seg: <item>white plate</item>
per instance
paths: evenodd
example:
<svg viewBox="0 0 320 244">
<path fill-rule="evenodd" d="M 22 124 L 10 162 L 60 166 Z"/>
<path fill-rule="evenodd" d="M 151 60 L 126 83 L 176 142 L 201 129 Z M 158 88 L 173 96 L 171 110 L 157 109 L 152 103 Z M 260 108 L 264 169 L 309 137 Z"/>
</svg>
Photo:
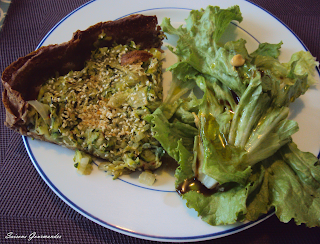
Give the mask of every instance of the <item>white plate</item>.
<svg viewBox="0 0 320 244">
<path fill-rule="evenodd" d="M 88 176 L 79 176 L 73 166 L 73 151 L 52 144 L 23 137 L 26 148 L 37 170 L 44 180 L 59 197 L 74 209 L 91 220 L 105 227 L 124 234 L 144 239 L 175 242 L 207 240 L 229 235 L 246 229 L 262 221 L 271 215 L 264 216 L 256 222 L 241 223 L 233 225 L 213 227 L 207 224 L 198 217 L 195 211 L 186 207 L 184 202 L 174 190 L 173 170 L 159 170 L 155 186 L 147 187 L 138 183 L 137 174 L 122 177 L 116 180 L 95 168 L 92 174 Z M 139 13 L 147 15 L 157 15 L 160 24 L 164 17 L 170 17 L 173 24 L 177 26 L 183 23 L 190 10 L 204 8 L 208 5 L 217 5 L 224 9 L 238 3 L 244 18 L 241 24 L 235 23 L 230 25 L 229 28 L 232 34 L 224 36 L 224 39 L 244 37 L 247 41 L 247 47 L 249 51 L 255 50 L 260 42 L 278 43 L 282 40 L 284 44 L 280 60 L 286 62 L 294 51 L 307 50 L 303 43 L 282 23 L 269 13 L 257 6 L 247 1 L 220 1 L 216 0 L 204 1 L 174 1 L 170 0 L 152 1 L 147 0 L 131 1 L 122 0 L 112 1 L 99 0 L 89 2 L 71 13 L 63 19 L 47 34 L 38 47 L 50 44 L 61 43 L 70 39 L 73 32 L 78 29 L 83 30 L 92 25 L 101 21 L 114 20 L 135 13 Z M 302 150 L 311 152 L 318 155 L 320 142 L 320 123 L 320 95 L 318 82 L 317 86 L 309 90 L 306 95 L 296 101 L 292 107 L 290 118 L 298 121 L 301 130 L 294 135 L 294 140 Z M 175 61 L 174 56 L 167 51 L 166 67 Z M 170 36 L 166 43 L 174 45 L 175 39 Z M 166 85 L 170 80 L 170 73 L 165 73 L 165 80 Z"/>
</svg>

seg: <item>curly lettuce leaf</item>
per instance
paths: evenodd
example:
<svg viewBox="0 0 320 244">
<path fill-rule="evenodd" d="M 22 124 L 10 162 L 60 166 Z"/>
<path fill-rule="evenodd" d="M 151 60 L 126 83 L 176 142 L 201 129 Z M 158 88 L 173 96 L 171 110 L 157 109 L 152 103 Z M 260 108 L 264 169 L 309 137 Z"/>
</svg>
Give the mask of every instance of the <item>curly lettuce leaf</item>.
<svg viewBox="0 0 320 244">
<path fill-rule="evenodd" d="M 279 152 L 284 160 L 291 168 L 299 178 L 301 182 L 303 182 L 308 185 L 315 188 L 320 188 L 320 169 L 319 160 L 312 153 L 308 152 L 303 152 L 298 149 L 295 143 L 291 142 L 282 147 Z"/>
<path fill-rule="evenodd" d="M 175 173 L 175 177 L 176 179 L 175 184 L 175 188 L 177 189 L 184 183 L 186 179 L 190 179 L 195 176 L 194 175 L 193 167 L 193 163 L 195 159 L 194 155 L 189 151 L 182 145 L 181 141 L 178 141 L 176 150 L 179 152 L 178 156 L 177 161 L 179 165 L 176 170 Z"/>
<path fill-rule="evenodd" d="M 254 221 L 258 219 L 261 215 L 266 214 L 272 210 L 272 206 L 270 206 L 269 197 L 270 197 L 269 186 L 269 178 L 265 168 L 262 164 L 260 167 L 255 167 L 255 174 L 259 176 L 259 178 L 257 177 L 255 181 L 253 178 L 253 183 L 256 187 L 253 188 L 249 195 L 247 199 L 247 212 L 245 218 L 246 220 L 250 221 Z"/>
<path fill-rule="evenodd" d="M 166 33 L 173 35 L 177 35 L 179 37 L 177 44 L 176 49 L 170 48 L 172 52 L 176 54 L 181 62 L 187 63 L 200 73 L 211 75 L 227 84 L 237 93 L 241 93 L 244 88 L 238 76 L 238 74 L 230 63 L 230 61 L 233 55 L 223 48 L 219 47 L 217 43 L 231 21 L 234 20 L 241 22 L 242 18 L 240 10 L 238 6 L 234 6 L 227 9 L 221 9 L 218 7 L 209 6 L 204 10 L 192 10 L 189 16 L 186 20 L 186 27 L 181 26 L 177 29 L 172 26 L 169 18 L 164 18 L 161 26 Z"/>
<path fill-rule="evenodd" d="M 217 50 L 216 43 L 217 43 L 227 27 L 232 20 L 242 21 L 242 18 L 240 10 L 238 6 L 234 6 L 227 9 L 221 9 L 218 7 L 209 6 L 205 9 L 190 11 L 189 17 L 186 20 L 186 27 L 181 26 L 177 29 L 172 26 L 169 18 L 164 18 L 161 26 L 164 32 L 170 34 L 179 36 L 176 49 L 174 52 L 180 59 L 180 60 L 188 63 L 199 71 L 210 70 L 210 68 L 208 64 L 213 62 L 207 62 L 210 58 L 210 53 L 214 58 L 214 54 Z M 206 56 L 206 61 L 201 59 Z"/>
<path fill-rule="evenodd" d="M 293 54 L 289 62 L 284 64 L 286 66 L 288 70 L 291 68 L 292 63 L 296 62 L 296 64 L 294 70 L 294 74 L 299 76 L 303 76 L 307 74 L 307 80 L 308 86 L 314 85 L 316 82 L 315 78 L 314 78 L 317 73 L 315 67 L 319 67 L 319 62 L 317 62 L 315 57 L 312 56 L 310 52 L 302 51 L 300 51 Z"/>
<path fill-rule="evenodd" d="M 161 109 L 163 107 L 159 107 L 153 114 L 147 115 L 144 119 L 152 125 L 151 130 L 153 133 L 154 138 L 158 140 L 163 147 L 164 150 L 173 158 L 179 163 L 179 153 L 176 149 L 178 146 L 178 142 L 182 143 L 183 146 L 187 148 L 187 150 L 192 151 L 193 147 L 193 141 L 196 134 L 197 136 L 198 130 L 194 127 L 176 120 L 170 123 L 163 113 Z"/>
<path fill-rule="evenodd" d="M 243 150 L 227 143 L 226 139 L 223 134 L 219 131 L 219 126 L 215 119 L 212 115 L 204 114 L 200 114 L 200 142 L 203 148 L 203 156 L 201 168 L 202 172 L 211 177 L 217 181 L 221 184 L 229 182 L 236 182 L 242 185 L 244 185 L 251 173 L 251 168 L 243 164 L 244 159 L 247 153 Z"/>
<path fill-rule="evenodd" d="M 275 44 L 262 43 L 254 53 L 249 54 L 245 46 L 246 41 L 242 39 L 228 42 L 221 46 L 217 42 L 231 20 L 242 21 L 241 13 L 237 6 L 225 10 L 210 6 L 204 10 L 192 10 L 186 22 L 186 27 L 173 28 L 169 19 L 164 19 L 162 26 L 165 32 L 179 37 L 176 49 L 170 48 L 179 58 L 179 62 L 169 68 L 173 75 L 172 88 L 167 99 L 161 107 L 147 119 L 152 125 L 152 131 L 165 149 L 179 164 L 175 174 L 177 188 L 186 181 L 199 177 L 199 172 L 219 182 L 219 187 L 232 183 L 232 188 L 209 195 L 204 195 L 197 189 L 191 189 L 181 196 L 187 200 L 187 206 L 195 209 L 206 222 L 213 225 L 234 223 L 245 219 L 254 220 L 274 207 L 280 220 L 286 222 L 293 218 L 298 224 L 305 223 L 309 226 L 319 225 L 318 206 L 318 188 L 320 173 L 314 155 L 301 152 L 291 144 L 291 137 L 298 129 L 297 123 L 288 119 L 288 105 L 305 92 L 313 82 L 311 75 L 318 64 L 309 52 L 297 52 L 288 63 L 280 63 L 278 59 L 282 42 Z M 235 54 L 240 54 L 246 62 L 240 67 L 231 66 L 230 61 Z M 185 98 L 187 94 L 195 88 L 200 88 L 203 92 L 202 98 L 197 99 L 192 92 Z M 298 204 L 289 202 L 295 198 L 303 198 Z M 304 213 L 308 208 L 297 208 L 303 204 L 309 207 L 309 212 Z"/>
<path fill-rule="evenodd" d="M 274 156 L 274 161 L 267 170 L 269 175 L 269 183 L 270 205 L 274 207 L 276 214 L 281 221 L 286 223 L 293 219 L 298 225 L 304 223 L 309 227 L 320 226 L 320 186 L 319 182 L 320 172 L 320 167 L 318 159 L 310 153 L 300 151 L 294 143 L 290 143 L 281 149 L 278 154 Z"/>
<path fill-rule="evenodd" d="M 255 192 L 260 190 L 264 182 L 265 169 L 261 167 L 261 169 L 253 171 L 247 182 L 244 186 L 237 184 L 226 184 L 222 186 L 221 190 L 211 195 L 205 195 L 196 190 L 190 191 L 181 196 L 187 201 L 186 205 L 190 208 L 193 208 L 197 211 L 199 216 L 206 222 L 211 225 L 222 225 L 233 224 L 237 222 L 247 220 L 251 215 L 256 220 L 256 216 L 259 217 L 262 212 L 268 212 L 270 208 L 268 201 L 264 201 L 265 198 L 261 197 L 261 202 L 260 204 L 252 202 L 249 205 L 250 198 Z M 254 204 L 255 208 L 251 208 Z M 259 209 L 255 207 L 259 205 Z M 256 198 L 254 198 L 255 202 Z"/>
<path fill-rule="evenodd" d="M 239 221 L 240 217 L 246 213 L 246 209 L 247 189 L 241 186 L 237 186 L 226 192 L 218 192 L 209 196 L 204 195 L 195 191 L 190 191 L 182 195 L 183 199 L 187 201 L 186 206 L 194 209 L 198 212 L 198 216 L 201 216 L 202 220 L 206 222 L 211 225 L 222 225 L 233 224 Z"/>
<path fill-rule="evenodd" d="M 267 56 L 257 55 L 255 58 L 253 63 L 260 72 L 262 72 L 264 85 L 265 90 L 269 90 L 272 95 L 274 100 L 274 104 L 279 107 L 284 106 L 289 106 L 290 103 L 294 102 L 297 98 L 305 93 L 309 87 L 315 83 L 314 75 L 316 71 L 315 67 L 318 66 L 318 62 L 316 62 L 314 57 L 308 52 L 300 51 L 301 52 L 294 53 L 288 63 L 281 63 L 276 59 L 271 56 Z"/>
<path fill-rule="evenodd" d="M 187 202 L 187 206 L 196 210 L 203 220 L 212 225 L 232 224 L 238 221 L 248 220 L 253 221 L 257 220 L 260 216 L 274 210 L 276 214 L 281 221 L 286 223 L 293 220 L 299 225 L 304 223 L 309 227 L 320 226 L 320 185 L 319 181 L 320 173 L 320 166 L 319 161 L 315 156 L 310 153 L 300 151 L 293 142 L 287 144 L 271 157 L 265 160 L 253 170 L 245 186 L 235 185 L 233 187 L 222 192 L 219 191 L 211 195 L 207 196 L 196 190 L 192 190 L 182 195 Z"/>
<path fill-rule="evenodd" d="M 258 49 L 251 53 L 250 55 L 251 57 L 255 57 L 259 55 L 262 56 L 268 56 L 273 58 L 276 59 L 279 57 L 280 53 L 280 49 L 283 43 L 282 40 L 280 43 L 276 44 L 264 43 L 260 43 Z"/>
</svg>

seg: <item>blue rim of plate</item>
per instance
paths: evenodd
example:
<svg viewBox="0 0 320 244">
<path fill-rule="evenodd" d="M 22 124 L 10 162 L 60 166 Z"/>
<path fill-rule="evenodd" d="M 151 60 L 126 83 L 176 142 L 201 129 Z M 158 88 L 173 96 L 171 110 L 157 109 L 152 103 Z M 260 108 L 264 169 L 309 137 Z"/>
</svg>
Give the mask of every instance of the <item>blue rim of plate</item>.
<svg viewBox="0 0 320 244">
<path fill-rule="evenodd" d="M 260 216 L 256 221 L 252 221 L 245 223 L 233 228 L 223 231 L 204 235 L 183 237 L 171 237 L 151 235 L 136 232 L 125 229 L 107 222 L 91 214 L 73 202 L 65 195 L 53 184 L 49 178 L 44 172 L 34 156 L 29 144 L 28 137 L 26 136 L 22 136 L 23 141 L 29 156 L 36 169 L 42 178 L 46 183 L 62 200 L 76 211 L 89 219 L 94 222 L 109 229 L 113 230 L 117 232 L 138 238 L 151 240 L 173 242 L 189 241 L 193 241 L 208 240 L 230 235 L 236 233 L 254 226 L 270 217 L 275 213 L 272 209 L 269 213 Z"/>
<path fill-rule="evenodd" d="M 51 182 L 49 178 L 44 172 L 34 156 L 28 141 L 28 137 L 22 136 L 23 141 L 28 154 L 32 162 L 42 178 L 51 189 L 66 203 L 76 211 L 83 215 L 92 221 L 100 225 L 120 233 L 139 238 L 151 240 L 162 241 L 167 241 L 172 242 L 209 240 L 230 235 L 252 227 L 265 220 L 274 214 L 273 210 L 268 213 L 261 216 L 255 221 L 251 221 L 230 229 L 224 231 L 208 234 L 195 236 L 181 237 L 171 237 L 151 235 L 136 232 L 125 229 L 107 222 L 91 214 L 85 210 L 81 208 L 73 202 L 66 196 Z M 45 36 L 41 41 L 36 48 L 37 49 L 41 47 L 45 41 L 58 26 L 68 18 L 79 10 L 96 1 L 97 0 L 91 0 L 71 12 L 58 22 Z M 254 5 L 270 15 L 290 31 L 293 35 L 300 43 L 306 51 L 309 51 L 305 44 L 300 39 L 290 28 L 279 19 L 271 13 L 258 5 L 247 0 L 245 1 Z M 119 18 L 122 18 L 129 15 L 147 11 L 164 9 L 191 10 L 190 8 L 166 7 L 161 8 L 152 8 L 138 11 L 125 15 Z M 255 40 L 260 43 L 255 37 L 245 30 L 239 26 L 234 23 L 232 23 L 252 37 Z M 123 180 L 125 182 L 132 185 L 140 187 L 140 186 L 131 183 Z M 317 71 L 320 77 L 320 72 L 317 66 Z M 320 157 L 320 153 L 319 151 L 318 158 Z M 145 189 L 151 190 L 155 190 L 147 188 Z M 168 192 L 167 190 L 162 192 Z"/>
<path fill-rule="evenodd" d="M 119 180 L 127 184 L 143 189 L 147 190 L 160 192 L 167 193 L 174 193 L 177 191 L 173 190 L 165 190 L 152 188 L 136 184 L 129 181 L 125 180 L 120 177 L 116 179 Z M 98 164 L 94 161 L 93 160 L 93 164 L 98 167 Z"/>
</svg>

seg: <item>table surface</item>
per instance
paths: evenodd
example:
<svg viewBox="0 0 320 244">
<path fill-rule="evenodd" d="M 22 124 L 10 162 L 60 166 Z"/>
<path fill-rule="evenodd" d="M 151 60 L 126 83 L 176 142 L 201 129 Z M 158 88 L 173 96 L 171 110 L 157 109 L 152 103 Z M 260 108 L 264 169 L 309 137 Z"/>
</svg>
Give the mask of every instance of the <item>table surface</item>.
<svg viewBox="0 0 320 244">
<path fill-rule="evenodd" d="M 34 239 L 33 242 L 44 243 L 156 243 L 156 242 L 139 239 L 123 235 L 98 225 L 75 211 L 62 201 L 44 182 L 34 167 L 26 152 L 21 136 L 6 128 L 3 124 L 5 117 L 5 111 L 2 103 L 0 103 L 0 187 L 0 243 L 22 243 L 26 240 L 8 239 L 4 238 L 11 232 L 15 235 L 28 235 L 35 232 L 39 235 L 60 235 L 61 238 L 53 240 Z M 66 0 L 62 1 L 50 0 L 13 0 L 6 15 L 0 34 L 0 70 L 1 74 L 10 63 L 34 50 L 38 44 L 49 30 L 66 15 L 88 1 L 84 0 Z M 320 57 L 320 6 L 318 0 L 253 0 L 252 2 L 267 10 L 282 21 L 297 34 L 315 57 Z M 248 244 L 261 243 L 304 243 L 308 244 L 319 243 L 320 229 L 316 228 L 309 229 L 303 225 L 298 227 L 292 222 L 286 224 L 278 222 L 278 218 L 274 215 L 261 223 L 237 234 L 202 243 L 244 243 Z M 10 1 L 0 0 L 6 2 Z"/>
</svg>

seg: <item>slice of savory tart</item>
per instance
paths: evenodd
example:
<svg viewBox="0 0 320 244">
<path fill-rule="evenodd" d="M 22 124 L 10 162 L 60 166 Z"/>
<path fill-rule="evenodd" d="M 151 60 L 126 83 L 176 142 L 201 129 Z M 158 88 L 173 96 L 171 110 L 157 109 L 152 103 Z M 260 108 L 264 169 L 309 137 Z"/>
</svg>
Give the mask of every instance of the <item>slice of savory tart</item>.
<svg viewBox="0 0 320 244">
<path fill-rule="evenodd" d="M 127 171 L 134 171 L 138 169 L 153 170 L 161 166 L 161 157 L 164 152 L 159 143 L 152 137 L 150 126 L 143 118 L 154 111 L 162 103 L 162 54 L 161 49 L 163 34 L 159 27 L 155 16 L 132 15 L 122 19 L 97 24 L 84 31 L 77 31 L 69 42 L 43 47 L 19 59 L 6 68 L 2 76 L 2 82 L 4 87 L 3 100 L 6 110 L 6 126 L 26 136 L 58 144 L 77 151 L 75 158 L 78 162 L 74 165 L 79 169 L 84 161 L 87 166 L 90 162 L 85 153 L 104 159 L 106 161 L 98 167 L 112 174 L 116 177 Z M 87 167 L 82 173 L 88 173 Z"/>
</svg>

